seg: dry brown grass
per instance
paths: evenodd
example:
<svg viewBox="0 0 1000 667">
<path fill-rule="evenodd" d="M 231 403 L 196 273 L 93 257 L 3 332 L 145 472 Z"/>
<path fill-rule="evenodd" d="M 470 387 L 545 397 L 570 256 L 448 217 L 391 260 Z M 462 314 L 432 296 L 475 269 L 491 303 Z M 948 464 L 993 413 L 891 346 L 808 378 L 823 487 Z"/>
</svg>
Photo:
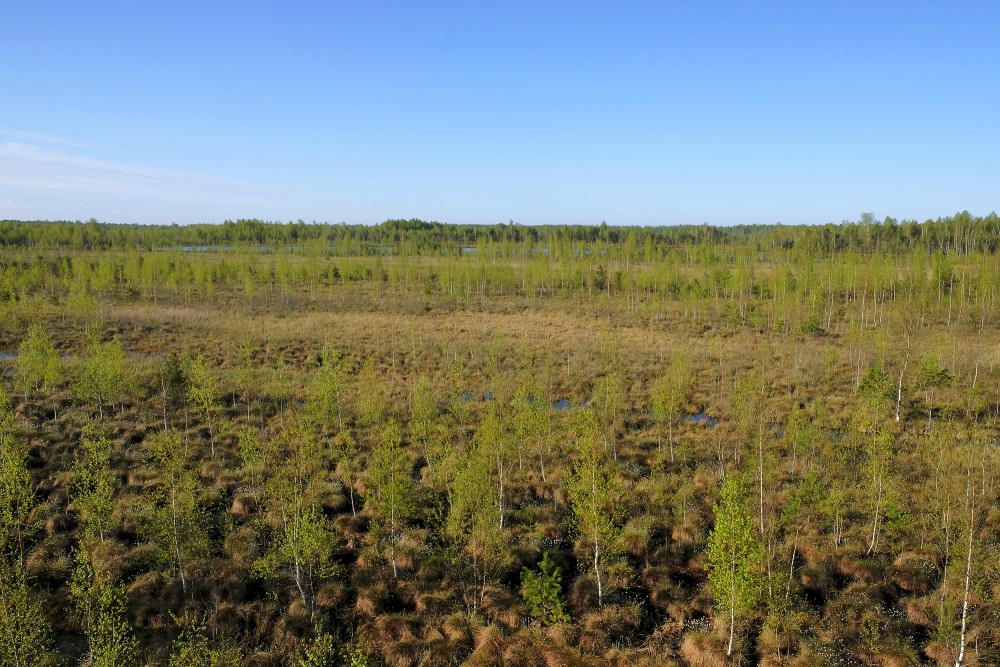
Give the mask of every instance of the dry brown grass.
<svg viewBox="0 0 1000 667">
<path fill-rule="evenodd" d="M 925 554 L 910 552 L 903 552 L 893 563 L 890 573 L 893 582 L 903 590 L 915 595 L 925 595 L 933 589 L 939 576 L 939 568 L 932 558 Z"/>
<path fill-rule="evenodd" d="M 429 617 L 442 615 L 455 608 L 458 602 L 453 591 L 449 590 L 435 590 L 421 593 L 416 597 L 414 605 L 418 614 L 425 617 Z"/>
<path fill-rule="evenodd" d="M 495 586 L 489 586 L 483 596 L 482 603 L 482 610 L 489 620 L 498 625 L 508 629 L 512 629 L 522 625 L 526 617 L 526 611 L 518 598 L 509 591 Z"/>
<path fill-rule="evenodd" d="M 486 667 L 492 665 L 503 665 L 502 658 L 505 639 L 500 629 L 492 625 L 487 625 L 476 629 L 474 643 L 474 649 L 466 661 L 465 665 Z"/>
<path fill-rule="evenodd" d="M 246 422 L 261 427 L 264 440 L 280 432 L 303 401 L 324 341 L 330 337 L 343 349 L 353 380 L 362 361 L 370 358 L 389 389 L 391 409 L 406 420 L 409 392 L 417 375 L 429 375 L 440 400 L 450 391 L 492 392 L 505 404 L 522 373 L 538 378 L 550 398 L 592 399 L 594 380 L 614 368 L 623 372 L 628 415 L 617 436 L 630 517 L 623 536 L 629 580 L 615 580 L 617 590 L 642 586 L 655 610 L 643 619 L 620 607 L 596 611 L 596 588 L 587 568 L 574 568 L 563 453 L 551 462 L 545 484 L 533 469 L 510 482 L 512 565 L 487 596 L 479 615 L 447 614 L 463 607 L 463 583 L 425 551 L 433 527 L 425 513 L 396 549 L 404 580 L 389 582 L 387 560 L 366 542 L 367 517 L 351 517 L 347 494 L 333 485 L 322 501 L 337 537 L 336 559 L 349 565 L 320 590 L 316 602 L 337 632 L 368 631 L 391 665 L 453 664 L 474 651 L 471 664 L 673 664 L 679 646 L 689 664 L 719 665 L 720 638 L 683 632 L 692 618 L 712 615 L 703 548 L 723 467 L 733 470 L 733 460 L 717 461 L 717 450 L 731 458 L 741 439 L 731 423 L 733 379 L 760 371 L 767 419 L 780 422 L 794 403 L 814 412 L 816 399 L 828 397 L 822 432 L 841 430 L 858 401 L 852 389 L 854 347 L 863 351 L 866 366 L 880 354 L 899 362 L 865 333 L 852 343 L 837 322 L 823 338 L 721 322 L 731 304 L 710 300 L 694 305 L 700 314 L 687 316 L 688 303 L 669 301 L 661 310 L 639 293 L 637 307 L 623 298 L 572 294 L 566 298 L 451 298 L 387 292 L 377 296 L 366 287 L 352 285 L 319 292 L 264 288 L 252 299 L 221 285 L 213 296 L 174 296 L 155 304 L 102 302 L 104 337 L 120 333 L 133 363 L 151 385 L 122 412 L 108 416 L 128 488 L 121 495 L 139 501 L 157 487 L 156 473 L 142 467 L 138 450 L 145 432 L 159 429 L 160 406 L 154 379 L 168 352 L 204 352 L 223 390 L 218 417 L 232 426 L 215 437 L 219 457 L 198 463 L 202 502 L 221 513 L 222 552 L 203 560 L 193 595 L 183 595 L 175 578 L 150 574 L 163 568 L 148 545 L 105 559 L 127 584 L 138 628 L 167 637 L 172 627 L 169 615 L 195 598 L 217 607 L 212 630 L 242 632 L 278 649 L 253 658 L 263 664 L 289 661 L 300 639 L 311 631 L 306 612 L 285 581 L 255 580 L 252 567 L 263 548 L 256 497 L 241 491 L 234 433 Z M 92 409 L 77 404 L 67 384 L 37 401 L 15 400 L 19 425 L 32 444 L 30 466 L 40 479 L 38 497 L 49 501 L 26 565 L 40 587 L 63 597 L 69 566 L 65 558 L 79 534 L 69 492 L 74 445 Z M 910 623 L 932 628 L 933 556 L 906 552 L 892 564 L 857 552 L 859 529 L 854 524 L 836 556 L 823 521 L 797 535 L 801 582 L 829 608 L 839 598 L 862 598 L 905 607 Z M 677 429 L 678 463 L 656 455 L 656 436 L 648 416 L 650 383 L 678 352 L 691 357 L 694 388 L 685 410 L 705 411 L 724 422 L 717 428 L 685 423 Z M 576 623 L 524 630 L 525 612 L 516 592 L 516 565 L 537 560 L 543 547 L 566 560 L 565 578 Z M 990 330 L 979 344 L 949 330 L 947 344 L 959 382 L 939 395 L 961 412 L 974 359 L 982 363 L 981 387 L 994 385 L 985 368 L 1000 360 Z M 830 641 L 857 634 L 863 620 L 898 621 L 866 614 L 865 605 L 844 604 L 811 631 Z M 648 476 L 653 466 L 685 486 L 685 518 L 643 506 L 662 478 Z M 50 321 L 60 350 L 79 359 L 83 342 L 81 325 L 41 301 L 34 317 Z M 766 625 L 757 639 L 762 664 L 775 664 L 778 651 L 803 666 L 819 659 Z M 781 459 L 771 502 L 778 513 L 808 465 L 800 458 L 794 466 Z M 183 414 L 183 397 L 168 414 L 172 425 L 207 452 L 205 425 Z M 458 443 L 471 437 L 485 407 L 477 398 L 452 434 Z M 137 514 L 122 500 L 123 542 L 145 539 Z M 908 450 L 920 434 L 903 432 L 895 471 L 915 469 Z M 500 348 L 500 376 L 487 373 L 487 351 L 495 344 Z M 915 547 L 914 542 L 887 536 L 883 554 Z M 905 664 L 907 654 L 868 655 L 872 663 Z M 933 334 L 932 327 L 913 335 L 914 349 L 927 348 Z M 789 539 L 776 527 L 775 554 L 789 553 Z M 833 483 L 841 486 L 855 471 L 833 470 Z M 247 417 L 243 391 L 248 389 L 254 415 Z M 15 348 L 22 334 L 0 331 Z M 913 413 L 923 398 L 910 390 Z M 700 267 L 686 267 L 689 278 L 704 273 Z M 558 433 L 567 414 L 555 415 Z M 788 455 L 779 440 L 775 456 Z M 448 372 L 461 366 L 460 381 Z M 834 450 L 832 437 L 819 446 Z M 674 508 L 672 498 L 656 502 Z"/>
<path fill-rule="evenodd" d="M 471 615 L 464 612 L 456 612 L 446 617 L 443 622 L 442 627 L 444 633 L 449 640 L 456 643 L 467 643 L 472 647 L 480 631 L 484 626 L 481 618 L 476 615 Z"/>
<path fill-rule="evenodd" d="M 721 641 L 716 635 L 699 632 L 691 632 L 686 634 L 680 648 L 681 655 L 689 667 L 728 667 L 730 664 Z"/>
<path fill-rule="evenodd" d="M 906 612 L 907 619 L 916 625 L 931 628 L 936 625 L 939 611 L 940 596 L 934 593 L 920 597 L 912 597 L 904 598 L 901 603 Z"/>
<path fill-rule="evenodd" d="M 315 602 L 317 609 L 330 610 L 334 610 L 343 607 L 348 597 L 348 591 L 341 581 L 323 584 L 315 596 Z"/>
<path fill-rule="evenodd" d="M 540 634 L 532 630 L 522 630 L 508 639 L 503 652 L 503 664 L 512 667 L 546 667 L 546 660 L 539 647 L 544 641 Z"/>
<path fill-rule="evenodd" d="M 940 667 L 950 666 L 955 664 L 957 657 L 957 653 L 954 647 L 945 644 L 941 642 L 932 642 L 924 648 L 924 652 L 934 663 Z"/>
<path fill-rule="evenodd" d="M 607 605 L 598 611 L 591 612 L 583 616 L 578 623 L 580 628 L 579 647 L 582 651 L 595 655 L 602 655 L 614 645 L 619 644 L 628 639 L 635 631 L 641 621 L 639 609 L 627 606 Z"/>
</svg>

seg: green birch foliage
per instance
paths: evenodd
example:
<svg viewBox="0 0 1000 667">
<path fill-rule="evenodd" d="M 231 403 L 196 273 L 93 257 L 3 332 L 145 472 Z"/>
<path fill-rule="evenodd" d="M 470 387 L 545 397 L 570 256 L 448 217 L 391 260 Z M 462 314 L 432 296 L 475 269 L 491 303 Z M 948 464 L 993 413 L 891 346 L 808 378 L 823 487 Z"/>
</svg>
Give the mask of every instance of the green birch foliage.
<svg viewBox="0 0 1000 667">
<path fill-rule="evenodd" d="M 361 470 L 361 455 L 359 444 L 350 429 L 344 429 L 338 433 L 334 440 L 333 444 L 338 460 L 336 473 L 342 483 L 348 487 L 352 515 L 356 515 L 356 507 L 355 496 Z"/>
<path fill-rule="evenodd" d="M 16 436 L 16 425 L 13 413 L 10 411 L 6 394 L 0 388 L 0 553 L 20 554 L 24 537 L 31 528 L 29 521 L 30 512 L 36 503 L 34 482 L 27 466 L 28 449 Z"/>
<path fill-rule="evenodd" d="M 338 428 L 342 428 L 346 389 L 348 385 L 345 364 L 340 350 L 329 340 L 325 345 L 322 352 L 321 365 L 317 374 L 313 380 L 309 397 L 309 405 L 311 413 L 318 423 L 327 428 L 331 428 L 335 422 Z"/>
<path fill-rule="evenodd" d="M 364 363 L 357 379 L 356 414 L 359 424 L 370 429 L 376 429 L 385 417 L 389 410 L 387 390 L 372 360 L 368 358 Z"/>
<path fill-rule="evenodd" d="M 619 549 L 618 541 L 623 510 L 618 481 L 615 468 L 601 442 L 601 426 L 591 410 L 581 410 L 575 414 L 570 427 L 576 439 L 578 450 L 578 457 L 573 466 L 569 484 L 569 497 L 580 541 L 585 547 L 597 581 L 599 606 L 603 605 L 603 599 L 606 592 L 606 572 L 617 556 Z"/>
<path fill-rule="evenodd" d="M 216 667 L 235 666 L 240 664 L 234 655 L 230 655 L 231 651 L 225 651 L 214 644 L 209 640 L 207 626 L 192 619 L 185 618 L 180 620 L 181 632 L 172 644 L 168 667 Z"/>
<path fill-rule="evenodd" d="M 651 392 L 653 414 L 658 427 L 658 445 L 662 439 L 664 426 L 666 426 L 671 461 L 674 457 L 674 431 L 680 421 L 683 408 L 691 389 L 690 363 L 687 357 L 678 357 L 673 360 L 667 373 L 656 379 L 652 385 Z"/>
<path fill-rule="evenodd" d="M 733 477 L 727 477 L 723 484 L 720 499 L 714 506 L 715 526 L 708 537 L 708 570 L 709 584 L 715 603 L 717 615 L 722 618 L 729 629 L 731 650 L 736 621 L 755 609 L 760 597 L 759 567 L 764 557 L 755 527 L 752 511 L 747 501 L 743 484 Z"/>
<path fill-rule="evenodd" d="M 305 606 L 312 615 L 315 610 L 315 595 L 321 582 L 335 574 L 336 568 L 331 559 L 334 548 L 334 536 L 322 511 L 322 502 L 329 488 L 328 477 L 332 461 L 331 452 L 317 437 L 311 422 L 293 418 L 291 426 L 272 445 L 277 448 L 268 454 L 270 459 L 283 461 L 265 483 L 268 528 L 272 533 L 270 545 L 265 555 L 256 565 L 257 572 L 264 576 L 287 576 L 292 580 Z"/>
<path fill-rule="evenodd" d="M 410 460 L 402 449 L 402 429 L 397 420 L 391 419 L 384 429 L 378 444 L 373 453 L 367 476 L 367 486 L 370 490 L 367 505 L 372 515 L 372 534 L 382 546 L 388 545 L 394 577 L 398 575 L 395 546 L 401 537 L 414 508 L 413 490 L 410 478 Z"/>
<path fill-rule="evenodd" d="M 336 574 L 336 568 L 332 560 L 335 537 L 321 511 L 300 501 L 288 507 L 286 512 L 280 515 L 280 525 L 267 553 L 255 564 L 256 571 L 265 576 L 288 576 L 294 583 L 303 603 L 311 616 L 315 613 L 315 596 L 322 581 Z"/>
<path fill-rule="evenodd" d="M 102 343 L 96 328 L 91 331 L 86 345 L 85 356 L 79 367 L 74 384 L 74 392 L 79 400 L 97 405 L 99 413 L 103 418 L 103 406 L 109 403 L 113 406 L 123 400 L 132 389 L 124 350 L 118 336 L 108 343 Z"/>
<path fill-rule="evenodd" d="M 206 366 L 203 355 L 197 355 L 191 362 L 187 375 L 188 379 L 188 399 L 193 410 L 207 425 L 211 435 L 213 431 L 212 417 L 218 408 L 219 392 L 215 379 Z"/>
<path fill-rule="evenodd" d="M 345 663 L 339 660 L 339 652 L 334 637 L 330 634 L 317 627 L 314 631 L 313 635 L 302 647 L 295 667 L 332 667 Z M 347 661 L 346 663 L 353 666 L 353 662 Z"/>
<path fill-rule="evenodd" d="M 206 555 L 209 550 L 209 542 L 205 528 L 206 516 L 198 501 L 200 483 L 192 467 L 193 460 L 188 447 L 176 431 L 156 433 L 143 442 L 147 459 L 159 475 L 160 485 L 155 488 L 151 502 L 146 508 L 143 526 L 144 531 L 158 549 L 161 562 L 169 565 L 173 574 L 181 577 L 183 589 L 187 591 L 187 567 L 190 560 Z"/>
<path fill-rule="evenodd" d="M 614 437 L 614 433 L 619 427 L 624 414 L 626 397 L 621 376 L 617 370 L 601 377 L 596 381 L 594 389 L 594 403 L 606 436 Z"/>
<path fill-rule="evenodd" d="M 138 644 L 128 620 L 127 599 L 123 586 L 109 579 L 107 574 L 95 569 L 86 550 L 82 547 L 75 554 L 76 565 L 70 583 L 70 595 L 74 604 L 76 615 L 89 644 L 88 654 L 85 664 L 95 667 L 131 667 L 139 665 Z"/>
<path fill-rule="evenodd" d="M 241 466 L 241 472 L 247 477 L 254 488 L 258 486 L 264 470 L 265 454 L 261 445 L 258 431 L 250 426 L 243 426 L 240 430 L 238 437 L 238 454 Z"/>
<path fill-rule="evenodd" d="M 449 489 L 450 506 L 446 524 L 446 533 L 462 553 L 464 563 L 471 568 L 474 589 L 481 584 L 480 593 L 473 595 L 473 607 L 477 606 L 488 582 L 496 578 L 503 569 L 507 555 L 506 533 L 497 520 L 498 492 L 491 479 L 491 458 L 478 448 L 473 448 L 459 465 Z"/>
<path fill-rule="evenodd" d="M 85 282 L 81 280 L 74 280 L 71 284 L 64 302 L 66 309 L 74 320 L 76 325 L 82 327 L 97 319 L 100 312 L 98 304 L 93 295 L 89 293 Z"/>
<path fill-rule="evenodd" d="M 526 454 L 538 462 L 540 478 L 544 482 L 546 478 L 546 462 L 551 444 L 549 436 L 551 431 L 551 417 L 549 408 L 540 390 L 532 384 L 525 383 L 517 390 L 512 401 L 513 413 L 511 417 L 513 435 L 518 443 L 516 447 L 519 457 Z"/>
<path fill-rule="evenodd" d="M 108 438 L 85 431 L 80 448 L 80 453 L 74 465 L 74 478 L 71 489 L 72 493 L 72 505 L 80 517 L 84 530 L 84 535 L 89 538 L 97 537 L 103 542 L 109 534 L 120 526 L 121 520 L 114 515 L 118 478 L 111 466 L 113 444 Z"/>
<path fill-rule="evenodd" d="M 31 325 L 25 338 L 19 347 L 15 365 L 14 385 L 17 391 L 27 396 L 43 387 L 50 387 L 58 382 L 61 375 L 61 365 L 58 353 L 43 328 L 38 325 Z"/>
<path fill-rule="evenodd" d="M 23 568 L 12 566 L 0 557 L 0 665 L 15 667 L 33 667 L 44 663 L 50 652 L 52 641 L 47 619 L 41 603 L 30 589 Z"/>
<path fill-rule="evenodd" d="M 490 470 L 489 475 L 496 488 L 496 513 L 499 526 L 503 529 L 505 522 L 507 489 L 511 472 L 510 458 L 512 446 L 509 435 L 506 431 L 496 402 L 491 402 L 475 436 L 477 454 L 488 457 Z"/>
<path fill-rule="evenodd" d="M 423 456 L 430 473 L 434 475 L 441 460 L 447 453 L 447 429 L 441 422 L 436 398 L 428 376 L 421 376 L 415 384 L 410 397 L 411 418 L 409 424 L 410 439 Z"/>
</svg>

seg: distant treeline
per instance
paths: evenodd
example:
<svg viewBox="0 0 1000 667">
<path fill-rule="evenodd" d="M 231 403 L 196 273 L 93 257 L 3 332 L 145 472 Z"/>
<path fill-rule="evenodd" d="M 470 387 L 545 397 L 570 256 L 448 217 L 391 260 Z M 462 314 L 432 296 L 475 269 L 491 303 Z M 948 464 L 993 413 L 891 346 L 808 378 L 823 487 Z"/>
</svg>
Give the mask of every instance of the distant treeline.
<svg viewBox="0 0 1000 667">
<path fill-rule="evenodd" d="M 961 254 L 996 251 L 1000 237 L 1000 217 L 994 212 L 981 218 L 964 211 L 953 216 L 921 222 L 888 218 L 878 222 L 871 214 L 863 214 L 858 221 L 818 226 L 744 225 L 725 227 L 698 225 L 647 227 L 619 227 L 606 225 L 553 225 L 529 226 L 516 224 L 472 225 L 392 219 L 375 226 L 295 222 L 282 223 L 251 219 L 227 220 L 220 224 L 170 225 L 107 224 L 96 221 L 0 221 L 0 245 L 34 249 L 109 250 L 146 250 L 173 249 L 289 251 L 340 255 L 489 253 L 492 257 L 544 253 L 559 256 L 615 247 L 615 255 L 640 260 L 656 259 L 670 247 L 739 245 L 760 250 L 791 249 L 820 257 L 842 252 L 873 253 L 909 253 L 920 250 L 930 253 Z"/>
</svg>

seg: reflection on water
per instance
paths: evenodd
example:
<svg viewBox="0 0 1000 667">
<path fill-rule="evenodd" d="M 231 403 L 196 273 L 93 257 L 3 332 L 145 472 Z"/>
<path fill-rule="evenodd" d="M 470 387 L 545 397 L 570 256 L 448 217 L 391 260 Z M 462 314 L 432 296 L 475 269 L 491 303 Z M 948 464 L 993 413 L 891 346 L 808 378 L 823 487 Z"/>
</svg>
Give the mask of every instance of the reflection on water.
<svg viewBox="0 0 1000 667">
<path fill-rule="evenodd" d="M 703 412 L 694 413 L 686 415 L 682 420 L 687 423 L 704 424 L 708 426 L 713 427 L 719 424 L 719 420 L 707 414 L 706 412 L 702 411 Z"/>
</svg>

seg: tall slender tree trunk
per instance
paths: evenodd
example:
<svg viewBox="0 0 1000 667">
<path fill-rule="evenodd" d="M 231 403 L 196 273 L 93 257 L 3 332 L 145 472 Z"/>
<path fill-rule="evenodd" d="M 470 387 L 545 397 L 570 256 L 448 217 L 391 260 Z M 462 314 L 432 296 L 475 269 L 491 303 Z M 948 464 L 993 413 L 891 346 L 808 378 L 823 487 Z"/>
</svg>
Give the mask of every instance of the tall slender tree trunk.
<svg viewBox="0 0 1000 667">
<path fill-rule="evenodd" d="M 963 598 L 959 652 L 955 665 L 955 667 L 961 667 L 964 659 L 966 644 L 967 624 L 973 548 L 973 530 L 975 507 L 975 490 L 970 478 L 969 490 L 970 500 L 970 507 L 968 527 L 968 543 L 964 593 Z"/>
<path fill-rule="evenodd" d="M 186 595 L 187 589 L 187 583 L 182 554 L 179 545 L 179 530 L 176 500 L 176 484 L 171 489 L 171 502 L 174 545 L 175 556 L 177 560 L 178 568 L 182 583 L 182 590 Z"/>
<path fill-rule="evenodd" d="M 729 635 L 726 654 L 729 658 L 732 654 L 734 641 L 735 627 L 735 595 L 733 595 L 731 600 L 730 609 Z"/>
<path fill-rule="evenodd" d="M 603 585 L 599 563 L 599 541 L 596 529 L 595 528 L 594 543 L 594 567 L 598 590 L 598 597 L 599 607 L 603 607 Z"/>
<path fill-rule="evenodd" d="M 393 578 L 398 578 L 398 571 L 395 546 L 395 539 L 396 535 L 395 528 L 395 507 L 393 506 L 390 510 L 390 548 Z"/>
</svg>

